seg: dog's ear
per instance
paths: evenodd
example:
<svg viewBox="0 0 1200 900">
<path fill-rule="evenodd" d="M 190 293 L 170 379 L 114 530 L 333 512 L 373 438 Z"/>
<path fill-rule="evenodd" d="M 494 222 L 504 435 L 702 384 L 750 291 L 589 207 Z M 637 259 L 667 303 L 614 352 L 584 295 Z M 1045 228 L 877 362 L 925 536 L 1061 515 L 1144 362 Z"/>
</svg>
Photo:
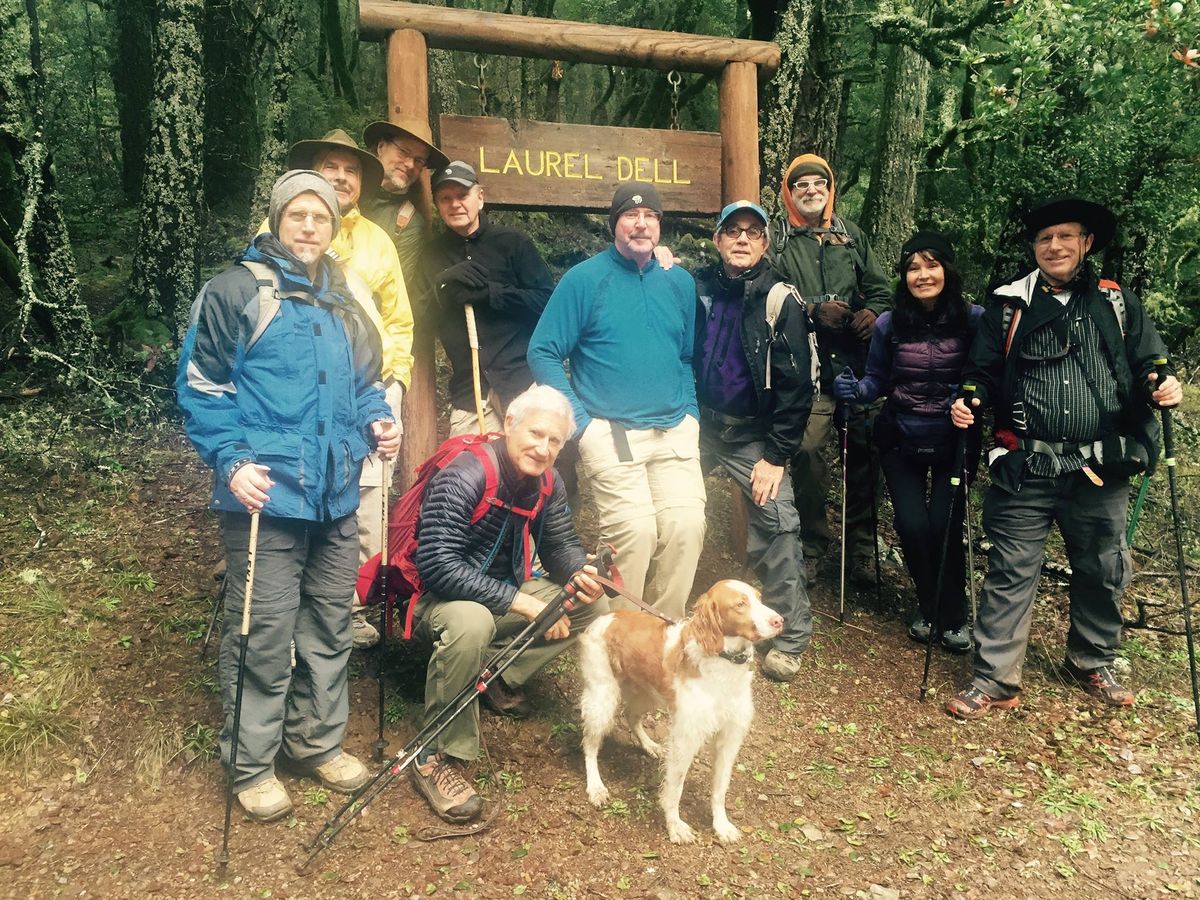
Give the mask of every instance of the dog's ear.
<svg viewBox="0 0 1200 900">
<path fill-rule="evenodd" d="M 696 600 L 690 622 L 690 629 L 694 637 L 702 649 L 708 654 L 719 654 L 724 648 L 724 636 L 715 589 L 711 589 Z"/>
</svg>

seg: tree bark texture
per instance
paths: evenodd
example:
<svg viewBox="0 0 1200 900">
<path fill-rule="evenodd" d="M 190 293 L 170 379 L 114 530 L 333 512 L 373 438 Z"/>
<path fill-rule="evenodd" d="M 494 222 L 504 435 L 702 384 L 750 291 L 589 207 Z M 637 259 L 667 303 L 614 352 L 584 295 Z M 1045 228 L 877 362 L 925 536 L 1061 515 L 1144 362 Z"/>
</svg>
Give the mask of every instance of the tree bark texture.
<svg viewBox="0 0 1200 900">
<path fill-rule="evenodd" d="M 36 0 L 24 0 L 23 7 L 14 0 L 3 0 L 0 11 L 6 37 L 0 58 L 0 129 L 20 194 L 19 217 L 10 253 L 5 253 L 9 269 L 15 261 L 18 289 L 18 317 L 3 356 L 8 359 L 16 351 L 53 364 L 61 377 L 71 380 L 92 363 L 95 341 L 90 318 L 80 296 L 75 260 L 60 201 L 54 189 L 51 151 L 45 140 L 44 81 Z"/>
<path fill-rule="evenodd" d="M 254 189 L 255 171 L 245 162 L 258 156 L 261 134 L 257 113 L 255 69 L 264 47 L 256 35 L 256 24 L 242 0 L 208 0 L 204 5 L 202 40 L 205 123 L 203 150 L 203 189 L 205 201 L 210 208 L 222 210 L 241 208 Z"/>
<path fill-rule="evenodd" d="M 119 0 L 114 4 L 115 48 L 111 69 L 119 121 L 121 150 L 121 183 L 126 200 L 135 204 L 140 194 L 147 150 L 153 79 L 152 44 L 153 40 L 153 0 Z"/>
<path fill-rule="evenodd" d="M 186 316 L 196 289 L 204 115 L 204 87 L 202 75 L 200 26 L 203 14 L 203 0 L 160 0 L 155 52 L 155 76 L 149 149 L 141 209 L 137 251 L 129 289 L 130 299 L 144 310 L 147 316 L 171 325 L 186 326 Z"/>
<path fill-rule="evenodd" d="M 353 109 L 359 107 L 352 75 L 346 59 L 338 0 L 320 0 L 321 4 L 322 29 L 329 54 L 330 67 L 336 95 L 344 98 Z"/>
<path fill-rule="evenodd" d="M 779 186 L 778 180 L 790 159 L 797 108 L 802 96 L 802 84 L 810 62 L 813 30 L 820 0 L 789 0 L 780 17 L 775 39 L 781 50 L 780 66 L 769 86 L 760 114 L 760 141 L 763 181 L 760 193 L 762 203 L 772 218 L 780 212 Z"/>
<path fill-rule="evenodd" d="M 837 173 L 839 164 L 837 154 L 841 124 L 843 120 L 848 93 L 845 89 L 849 83 L 843 72 L 845 61 L 836 58 L 836 48 L 841 47 L 844 54 L 848 35 L 838 32 L 839 13 L 835 10 L 841 6 L 825 0 L 818 0 L 814 5 L 813 22 L 808 64 L 804 69 L 800 82 L 789 156 L 793 158 L 804 153 L 815 153 L 828 161 Z M 782 172 L 768 173 L 770 178 L 781 177 Z"/>
<path fill-rule="evenodd" d="M 276 179 L 282 172 L 288 148 L 288 97 L 294 71 L 295 49 L 298 37 L 298 25 L 295 4 L 292 0 L 277 0 L 267 25 L 273 47 L 272 62 L 263 113 L 263 135 L 248 225 L 249 233 L 254 234 L 268 211 L 271 190 Z"/>
<path fill-rule="evenodd" d="M 913 229 L 918 166 L 924 155 L 924 130 L 930 74 L 930 62 L 907 46 L 894 45 L 889 50 L 874 160 L 860 224 L 885 267 L 895 260 L 901 245 Z"/>
</svg>

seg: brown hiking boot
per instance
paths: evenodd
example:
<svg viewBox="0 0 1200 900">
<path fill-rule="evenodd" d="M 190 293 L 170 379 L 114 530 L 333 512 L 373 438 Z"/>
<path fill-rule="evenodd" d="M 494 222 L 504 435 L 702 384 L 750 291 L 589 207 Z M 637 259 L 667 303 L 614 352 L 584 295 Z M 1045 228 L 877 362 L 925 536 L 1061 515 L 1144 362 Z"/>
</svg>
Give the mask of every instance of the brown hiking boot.
<svg viewBox="0 0 1200 900">
<path fill-rule="evenodd" d="M 439 817 L 448 822 L 458 824 L 469 822 L 478 817 L 483 808 L 483 800 L 464 776 L 461 763 L 457 760 L 439 754 L 434 755 L 423 765 L 414 765 L 411 770 L 414 786 L 426 800 L 430 807 Z"/>
<path fill-rule="evenodd" d="M 1067 679 L 1081 688 L 1084 692 L 1107 705 L 1117 707 L 1129 707 L 1135 704 L 1135 694 L 1120 684 L 1109 666 L 1103 666 L 1087 670 L 1076 667 L 1069 661 L 1064 661 L 1063 671 Z"/>
<path fill-rule="evenodd" d="M 950 699 L 945 706 L 945 710 L 949 715 L 962 720 L 979 719 L 992 709 L 1013 709 L 1019 705 L 1019 696 L 1015 695 L 1008 698 L 993 698 L 975 686 L 971 685 Z"/>
</svg>

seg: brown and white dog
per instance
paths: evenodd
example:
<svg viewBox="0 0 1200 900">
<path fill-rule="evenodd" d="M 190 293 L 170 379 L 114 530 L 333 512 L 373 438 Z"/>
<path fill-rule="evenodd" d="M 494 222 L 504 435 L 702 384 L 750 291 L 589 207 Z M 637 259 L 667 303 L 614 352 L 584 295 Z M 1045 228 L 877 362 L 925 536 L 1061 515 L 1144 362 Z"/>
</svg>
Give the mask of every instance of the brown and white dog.
<svg viewBox="0 0 1200 900">
<path fill-rule="evenodd" d="M 613 728 L 620 703 L 624 699 L 626 723 L 645 753 L 663 758 L 665 749 L 647 735 L 642 720 L 645 714 L 664 705 L 671 715 L 665 750 L 665 777 L 659 797 L 671 842 L 686 843 L 696 840 L 692 828 L 679 817 L 679 804 L 686 775 L 697 752 L 710 738 L 714 738 L 711 808 L 714 829 L 722 842 L 738 841 L 741 833 L 726 815 L 725 802 L 734 762 L 753 717 L 752 692 L 754 643 L 775 637 L 783 629 L 783 618 L 761 602 L 759 592 L 743 582 L 723 579 L 697 600 L 691 617 L 673 626 L 641 611 L 622 610 L 598 618 L 580 639 L 580 660 L 584 684 L 581 701 L 588 799 L 597 808 L 608 802 L 609 794 L 598 771 L 597 754 L 604 738 Z"/>
</svg>

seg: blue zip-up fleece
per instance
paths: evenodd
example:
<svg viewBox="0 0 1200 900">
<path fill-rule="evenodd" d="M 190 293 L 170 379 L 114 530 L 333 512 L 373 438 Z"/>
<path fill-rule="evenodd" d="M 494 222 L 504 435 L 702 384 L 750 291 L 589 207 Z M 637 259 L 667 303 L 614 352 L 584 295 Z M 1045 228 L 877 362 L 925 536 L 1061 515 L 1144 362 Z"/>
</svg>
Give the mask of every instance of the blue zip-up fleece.
<svg viewBox="0 0 1200 900">
<path fill-rule="evenodd" d="M 612 420 L 632 429 L 667 429 L 676 425 L 688 414 L 699 419 L 692 368 L 696 289 L 693 277 L 678 265 L 664 271 L 653 257 L 641 270 L 612 247 L 572 268 L 562 277 L 538 323 L 529 345 L 528 362 L 537 382 L 553 386 L 571 399 L 580 436 L 592 417 Z M 563 369 L 564 360 L 570 360 L 570 381 Z"/>
<path fill-rule="evenodd" d="M 259 290 L 253 273 L 238 263 L 207 282 L 193 306 L 175 384 L 187 434 L 205 463 L 214 470 L 212 508 L 224 511 L 245 511 L 228 488 L 229 473 L 238 462 L 248 459 L 270 467 L 269 476 L 274 482 L 264 514 L 320 522 L 339 518 L 357 510 L 360 466 L 370 450 L 370 422 L 393 419 L 380 382 L 381 355 L 377 330 L 359 309 L 334 263 L 322 258 L 315 288 L 301 263 L 270 234 L 259 235 L 240 259 L 268 264 L 279 274 L 280 307 L 255 343 L 245 346 L 259 324 Z"/>
</svg>

